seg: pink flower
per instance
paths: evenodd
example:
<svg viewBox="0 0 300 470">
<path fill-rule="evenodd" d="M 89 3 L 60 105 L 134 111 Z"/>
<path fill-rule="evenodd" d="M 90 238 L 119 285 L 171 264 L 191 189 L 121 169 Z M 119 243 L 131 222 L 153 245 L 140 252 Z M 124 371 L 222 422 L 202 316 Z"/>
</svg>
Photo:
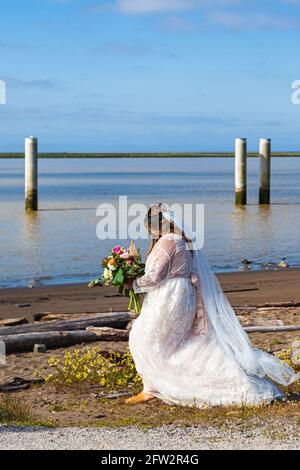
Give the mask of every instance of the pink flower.
<svg viewBox="0 0 300 470">
<path fill-rule="evenodd" d="M 125 259 L 129 259 L 130 257 L 129 253 L 125 252 L 123 252 L 120 256 L 120 258 Z"/>
<path fill-rule="evenodd" d="M 120 245 L 116 245 L 118 246 L 114 247 L 112 251 L 114 252 L 112 253 L 119 254 L 123 253 L 123 251 Z"/>
</svg>

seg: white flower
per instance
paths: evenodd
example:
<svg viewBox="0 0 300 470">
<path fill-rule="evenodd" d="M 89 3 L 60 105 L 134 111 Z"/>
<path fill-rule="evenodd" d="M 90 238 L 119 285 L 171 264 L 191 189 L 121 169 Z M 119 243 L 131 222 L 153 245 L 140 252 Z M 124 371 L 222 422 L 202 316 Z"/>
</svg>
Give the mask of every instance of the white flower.
<svg viewBox="0 0 300 470">
<path fill-rule="evenodd" d="M 113 276 L 112 277 L 112 272 L 107 268 L 105 268 L 103 272 L 103 278 L 105 281 L 109 281 L 112 280 Z"/>
</svg>

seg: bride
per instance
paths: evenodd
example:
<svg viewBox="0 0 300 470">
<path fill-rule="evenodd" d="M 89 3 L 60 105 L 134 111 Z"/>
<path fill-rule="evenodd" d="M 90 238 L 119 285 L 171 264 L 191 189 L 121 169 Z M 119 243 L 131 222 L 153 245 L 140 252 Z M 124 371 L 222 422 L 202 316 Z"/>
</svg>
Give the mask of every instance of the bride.
<svg viewBox="0 0 300 470">
<path fill-rule="evenodd" d="M 146 224 L 152 238 L 146 264 L 145 275 L 135 280 L 132 285 L 136 293 L 146 293 L 140 316 L 134 321 L 129 340 L 129 346 L 137 369 L 143 380 L 143 392 L 127 400 L 128 405 L 158 398 L 169 404 L 195 406 L 199 407 L 216 405 L 269 403 L 275 399 L 285 397 L 272 381 L 287 386 L 299 378 L 290 367 L 282 363 L 272 355 L 253 348 L 220 286 L 203 255 L 201 250 L 195 250 L 188 232 L 162 204 L 152 205 L 148 213 Z"/>
</svg>

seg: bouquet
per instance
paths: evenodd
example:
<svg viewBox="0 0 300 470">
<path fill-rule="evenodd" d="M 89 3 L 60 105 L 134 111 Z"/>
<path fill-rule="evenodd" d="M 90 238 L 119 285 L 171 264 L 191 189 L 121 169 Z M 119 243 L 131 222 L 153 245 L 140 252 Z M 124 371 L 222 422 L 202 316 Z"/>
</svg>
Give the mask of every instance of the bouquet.
<svg viewBox="0 0 300 470">
<path fill-rule="evenodd" d="M 118 245 L 109 251 L 108 256 L 101 260 L 101 264 L 103 268 L 103 275 L 98 281 L 91 281 L 90 286 L 100 285 L 102 280 L 104 285 L 110 285 L 114 287 L 118 286 L 120 295 L 124 293 L 130 299 L 129 301 L 128 310 L 134 310 L 135 317 L 141 312 L 141 298 L 139 294 L 136 294 L 132 288 L 128 289 L 126 285 L 128 281 L 132 281 L 144 274 L 145 265 L 142 261 L 140 251 L 136 247 L 133 241 L 132 241 L 128 249 Z"/>
</svg>

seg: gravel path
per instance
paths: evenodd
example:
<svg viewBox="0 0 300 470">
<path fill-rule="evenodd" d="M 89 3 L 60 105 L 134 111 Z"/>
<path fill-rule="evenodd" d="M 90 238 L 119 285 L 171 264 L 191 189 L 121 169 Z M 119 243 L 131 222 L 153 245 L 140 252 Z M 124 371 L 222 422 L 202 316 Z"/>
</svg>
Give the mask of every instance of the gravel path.
<svg viewBox="0 0 300 470">
<path fill-rule="evenodd" d="M 129 450 L 133 449 L 152 450 L 182 450 L 229 449 L 300 449 L 300 438 L 295 438 L 294 429 L 285 429 L 285 438 L 270 438 L 262 429 L 253 429 L 245 431 L 231 430 L 221 430 L 210 427 L 200 427 L 182 428 L 167 426 L 147 430 L 143 430 L 132 427 L 114 429 L 88 428 L 66 428 L 50 429 L 34 427 L 23 428 L 19 427 L 6 427 L 0 426 L 0 450 L 14 449 L 23 450 L 29 449 L 54 450 L 72 449 L 97 450 Z"/>
</svg>

